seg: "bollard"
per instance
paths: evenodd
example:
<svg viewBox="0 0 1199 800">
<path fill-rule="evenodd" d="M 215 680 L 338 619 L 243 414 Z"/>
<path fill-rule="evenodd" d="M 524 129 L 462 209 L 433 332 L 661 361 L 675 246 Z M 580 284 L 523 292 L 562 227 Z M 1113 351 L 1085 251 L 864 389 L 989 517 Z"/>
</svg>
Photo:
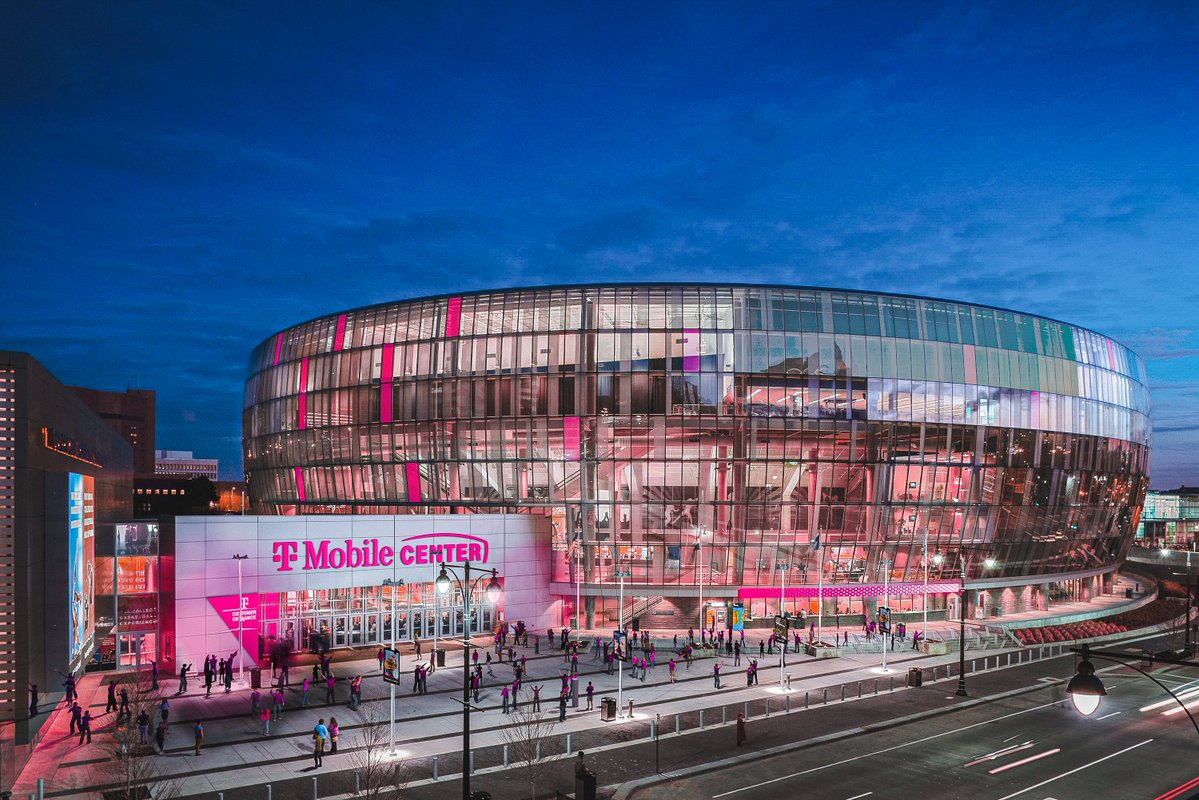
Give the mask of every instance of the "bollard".
<svg viewBox="0 0 1199 800">
<path fill-rule="evenodd" d="M 224 800 L 224 793 L 222 792 L 218 792 L 218 800 Z"/>
<path fill-rule="evenodd" d="M 657 739 L 657 729 L 656 720 L 650 720 L 650 739 Z"/>
<path fill-rule="evenodd" d="M 469 752 L 469 773 L 473 774 L 475 770 L 474 757 L 474 752 L 473 750 Z"/>
<path fill-rule="evenodd" d="M 722 725 L 727 723 L 727 709 L 726 705 L 721 707 L 722 717 Z"/>
<path fill-rule="evenodd" d="M 746 719 L 750 719 L 750 704 L 747 700 L 744 704 L 744 710 L 743 712 Z"/>
<path fill-rule="evenodd" d="M 846 688 L 845 684 L 841 684 L 840 688 L 841 690 L 841 701 L 845 701 Z"/>
<path fill-rule="evenodd" d="M 770 699 L 766 697 L 765 702 L 765 716 L 769 717 L 770 713 Z"/>
<path fill-rule="evenodd" d="M 676 713 L 675 720 L 675 731 L 676 735 L 681 733 L 681 726 L 680 715 Z"/>
<path fill-rule="evenodd" d="M 267 792 L 267 796 L 266 800 L 272 800 L 273 790 L 271 784 L 267 784 L 266 787 Z"/>
<path fill-rule="evenodd" d="M 804 708 L 805 710 L 809 708 L 809 692 L 805 690 L 804 699 Z"/>
<path fill-rule="evenodd" d="M 312 777 L 312 796 L 313 800 L 318 800 L 319 796 L 318 787 L 318 780 L 316 777 Z"/>
<path fill-rule="evenodd" d="M 37 796 L 38 800 L 44 800 L 45 795 L 44 782 L 44 778 L 37 778 Z"/>
<path fill-rule="evenodd" d="M 434 756 L 432 760 L 432 764 L 433 780 L 438 780 L 439 776 L 439 761 L 437 756 Z"/>
<path fill-rule="evenodd" d="M 704 721 L 704 711 L 701 709 L 699 712 L 699 727 L 701 730 L 705 728 Z"/>
<path fill-rule="evenodd" d="M 541 757 L 541 744 L 539 740 L 535 744 L 535 760 L 539 760 Z"/>
<path fill-rule="evenodd" d="M 890 680 L 889 691 L 892 692 L 894 691 L 894 678 L 893 676 L 888 680 Z"/>
<path fill-rule="evenodd" d="M 355 774 L 355 787 L 354 794 L 357 795 L 361 793 L 361 787 L 360 774 L 356 769 Z"/>
<path fill-rule="evenodd" d="M 874 694 L 877 695 L 878 693 L 878 678 L 874 679 Z"/>
<path fill-rule="evenodd" d="M 823 704 L 827 704 L 828 700 L 827 699 L 828 691 L 826 686 L 823 690 Z"/>
<path fill-rule="evenodd" d="M 863 694 L 862 681 L 858 681 L 857 686 L 857 695 L 860 700 Z"/>
<path fill-rule="evenodd" d="M 785 713 L 790 713 L 791 709 L 791 696 L 788 694 L 785 699 Z"/>
<path fill-rule="evenodd" d="M 509 767 L 509 749 L 508 745 L 503 745 L 503 763 L 504 767 Z"/>
<path fill-rule="evenodd" d="M 566 736 L 565 753 L 569 755 L 572 751 L 572 736 L 569 732 Z"/>
<path fill-rule="evenodd" d="M 393 784 L 398 790 L 401 786 L 401 780 L 402 776 L 401 771 L 401 764 L 397 763 L 394 767 L 393 774 Z"/>
</svg>

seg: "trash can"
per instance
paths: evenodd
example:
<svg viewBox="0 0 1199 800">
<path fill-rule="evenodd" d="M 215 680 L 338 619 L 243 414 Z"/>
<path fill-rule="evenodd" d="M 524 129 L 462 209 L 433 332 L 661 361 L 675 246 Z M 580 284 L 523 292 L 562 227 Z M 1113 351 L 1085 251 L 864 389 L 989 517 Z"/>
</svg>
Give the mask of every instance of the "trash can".
<svg viewBox="0 0 1199 800">
<path fill-rule="evenodd" d="M 616 699 L 612 697 L 602 697 L 600 709 L 602 721 L 614 721 L 616 717 Z"/>
<path fill-rule="evenodd" d="M 252 689 L 258 689 L 262 688 L 261 679 L 261 669 L 257 667 L 253 667 L 250 671 L 250 680 Z"/>
<path fill-rule="evenodd" d="M 596 787 L 597 783 L 596 774 L 592 771 L 588 770 L 576 776 L 576 787 L 575 796 L 576 800 L 596 800 Z"/>
<path fill-rule="evenodd" d="M 438 667 L 444 667 L 446 662 L 446 653 L 445 649 L 440 648 L 436 650 L 436 663 Z"/>
<path fill-rule="evenodd" d="M 908 673 L 907 686 L 912 687 L 922 687 L 922 670 L 919 668 L 909 668 Z"/>
<path fill-rule="evenodd" d="M 1131 599 L 1133 596 L 1133 589 L 1131 588 L 1126 588 L 1125 591 L 1125 597 Z"/>
</svg>

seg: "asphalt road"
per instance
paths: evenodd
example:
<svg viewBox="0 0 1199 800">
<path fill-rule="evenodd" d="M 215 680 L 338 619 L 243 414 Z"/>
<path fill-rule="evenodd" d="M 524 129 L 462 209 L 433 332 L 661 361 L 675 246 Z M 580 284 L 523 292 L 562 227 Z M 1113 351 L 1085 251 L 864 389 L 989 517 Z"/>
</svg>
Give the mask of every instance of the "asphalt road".
<svg viewBox="0 0 1199 800">
<path fill-rule="evenodd" d="M 1109 693 L 1094 716 L 1084 719 L 1065 699 L 1064 686 L 1047 684 L 1041 690 L 866 735 L 851 737 L 637 791 L 636 800 L 707 800 L 758 800 L 797 797 L 843 800 L 930 800 L 934 798 L 985 798 L 989 800 L 1090 800 L 1112 798 L 1158 798 L 1199 775 L 1199 736 L 1185 713 L 1163 714 L 1177 707 L 1153 682 L 1127 670 L 1100 672 Z M 1199 665 L 1154 673 L 1177 693 L 1192 689 L 1199 704 Z M 1036 681 L 1036 665 L 1020 671 L 1025 680 Z M 1192 796 L 1191 789 L 1178 793 L 1178 800 Z"/>
</svg>

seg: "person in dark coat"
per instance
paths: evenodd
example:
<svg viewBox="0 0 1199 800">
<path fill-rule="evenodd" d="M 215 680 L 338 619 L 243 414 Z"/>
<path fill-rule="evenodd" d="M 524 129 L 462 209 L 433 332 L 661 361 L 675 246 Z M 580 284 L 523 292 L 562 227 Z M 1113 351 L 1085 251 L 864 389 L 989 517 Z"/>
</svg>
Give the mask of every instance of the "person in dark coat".
<svg viewBox="0 0 1199 800">
<path fill-rule="evenodd" d="M 747 739 L 745 718 L 743 712 L 739 712 L 737 717 L 736 726 L 736 740 L 737 746 L 742 746 Z"/>
</svg>

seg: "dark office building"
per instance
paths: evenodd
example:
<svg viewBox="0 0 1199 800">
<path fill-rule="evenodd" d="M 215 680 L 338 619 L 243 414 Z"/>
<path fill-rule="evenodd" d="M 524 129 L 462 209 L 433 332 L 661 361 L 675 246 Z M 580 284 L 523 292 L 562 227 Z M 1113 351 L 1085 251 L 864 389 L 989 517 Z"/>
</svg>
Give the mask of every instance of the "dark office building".
<svg viewBox="0 0 1199 800">
<path fill-rule="evenodd" d="M 0 790 L 8 789 L 27 758 L 48 715 L 30 716 L 30 683 L 46 691 L 62 683 L 58 671 L 80 673 L 94 652 L 98 616 L 94 601 L 95 558 L 100 538 L 111 538 L 112 522 L 132 516 L 133 447 L 115 430 L 28 353 L 0 351 Z"/>
<path fill-rule="evenodd" d="M 155 471 L 156 427 L 156 392 L 150 389 L 128 389 L 124 391 L 107 391 L 77 386 L 67 387 L 84 401 L 91 409 L 116 430 L 133 446 L 134 470 L 137 475 L 153 475 Z"/>
</svg>

